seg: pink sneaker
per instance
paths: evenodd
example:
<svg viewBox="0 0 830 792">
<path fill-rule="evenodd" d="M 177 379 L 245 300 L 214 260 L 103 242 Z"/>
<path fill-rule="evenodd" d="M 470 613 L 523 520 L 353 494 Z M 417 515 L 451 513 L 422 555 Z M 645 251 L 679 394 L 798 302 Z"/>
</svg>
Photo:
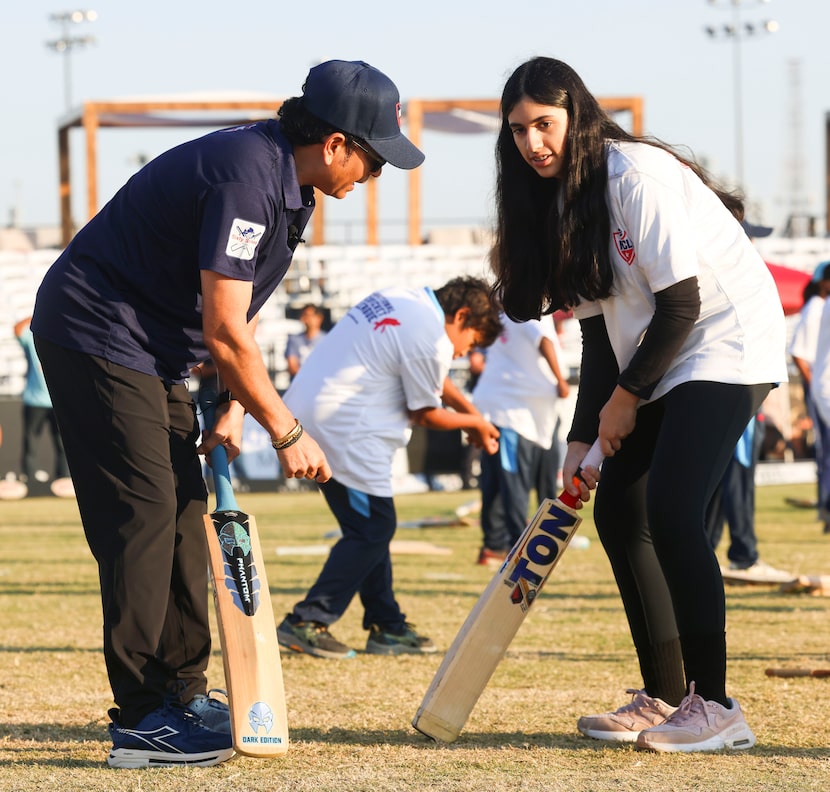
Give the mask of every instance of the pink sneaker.
<svg viewBox="0 0 830 792">
<path fill-rule="evenodd" d="M 637 739 L 637 747 L 662 752 L 689 752 L 728 749 L 739 750 L 751 748 L 756 743 L 756 738 L 748 726 L 738 702 L 730 697 L 731 708 L 726 708 L 714 701 L 708 701 L 694 693 L 694 682 L 690 682 L 689 695 L 684 698 L 677 710 L 662 723 L 644 730 Z"/>
<path fill-rule="evenodd" d="M 581 717 L 577 723 L 577 729 L 584 735 L 595 739 L 619 742 L 635 742 L 642 731 L 663 722 L 677 709 L 660 699 L 648 696 L 644 690 L 628 689 L 626 692 L 632 695 L 632 701 L 613 712 Z"/>
</svg>

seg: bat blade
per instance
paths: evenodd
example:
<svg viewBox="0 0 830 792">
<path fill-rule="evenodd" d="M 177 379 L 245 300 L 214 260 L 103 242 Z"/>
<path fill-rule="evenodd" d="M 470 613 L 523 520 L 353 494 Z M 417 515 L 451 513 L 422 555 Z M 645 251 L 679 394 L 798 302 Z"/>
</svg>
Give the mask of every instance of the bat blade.
<svg viewBox="0 0 830 792">
<path fill-rule="evenodd" d="M 230 709 L 231 730 L 234 748 L 238 753 L 258 758 L 271 758 L 285 753 L 288 748 L 287 713 L 276 627 L 258 532 L 255 519 L 238 508 L 230 485 L 224 449 L 217 448 L 210 454 L 217 494 L 217 510 L 205 518 L 217 621 Z"/>
<path fill-rule="evenodd" d="M 571 503 L 566 503 L 564 494 L 555 500 L 545 499 L 520 538 L 471 611 L 444 657 L 412 721 L 413 728 L 436 740 L 452 742 L 458 737 L 475 705 L 549 576 L 581 523 L 581 518 Z M 603 458 L 596 443 L 583 464 L 599 467 Z"/>
<path fill-rule="evenodd" d="M 491 581 L 471 611 L 445 656 L 412 722 L 417 730 L 436 740 L 451 742 L 457 738 L 474 706 L 506 651 L 542 587 L 581 521 L 575 511 L 558 501 L 547 499 L 543 503 L 499 571 Z"/>
</svg>

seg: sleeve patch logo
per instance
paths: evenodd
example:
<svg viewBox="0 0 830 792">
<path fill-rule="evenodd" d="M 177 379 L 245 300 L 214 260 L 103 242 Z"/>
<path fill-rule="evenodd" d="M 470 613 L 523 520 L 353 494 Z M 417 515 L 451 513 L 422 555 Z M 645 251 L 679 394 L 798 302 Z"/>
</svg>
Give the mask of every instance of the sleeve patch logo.
<svg viewBox="0 0 830 792">
<path fill-rule="evenodd" d="M 613 235 L 616 248 L 619 254 L 626 264 L 631 265 L 635 258 L 635 250 L 634 245 L 628 236 L 626 231 L 622 229 L 617 229 Z"/>
<path fill-rule="evenodd" d="M 243 260 L 249 260 L 253 259 L 256 248 L 265 230 L 265 226 L 235 217 L 232 224 L 226 249 L 226 255 Z"/>
</svg>

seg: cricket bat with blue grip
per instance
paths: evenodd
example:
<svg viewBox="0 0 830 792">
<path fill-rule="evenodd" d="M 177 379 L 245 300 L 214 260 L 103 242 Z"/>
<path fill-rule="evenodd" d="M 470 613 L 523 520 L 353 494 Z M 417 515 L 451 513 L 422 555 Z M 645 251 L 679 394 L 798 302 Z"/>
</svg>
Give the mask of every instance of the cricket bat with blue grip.
<svg viewBox="0 0 830 792">
<path fill-rule="evenodd" d="M 218 627 L 229 703 L 233 746 L 237 753 L 253 757 L 270 758 L 285 753 L 288 748 L 287 714 L 280 656 L 274 616 L 259 537 L 254 517 L 239 509 L 231 483 L 226 452 L 223 446 L 216 446 L 210 454 L 217 504 L 215 512 L 205 516 L 205 522 Z"/>
<path fill-rule="evenodd" d="M 576 508 L 576 498 L 564 491 L 557 499 L 545 499 L 466 619 L 440 665 L 412 722 L 415 729 L 436 740 L 450 743 L 458 737 L 475 705 L 549 576 L 573 537 L 582 520 Z M 597 440 L 584 459 L 582 465 L 599 468 L 604 458 Z"/>
</svg>

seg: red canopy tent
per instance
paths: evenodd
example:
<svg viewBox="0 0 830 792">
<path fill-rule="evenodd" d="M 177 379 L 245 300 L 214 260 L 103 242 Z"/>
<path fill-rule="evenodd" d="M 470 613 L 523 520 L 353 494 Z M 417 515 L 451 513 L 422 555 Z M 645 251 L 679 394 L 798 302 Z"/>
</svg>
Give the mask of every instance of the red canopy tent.
<svg viewBox="0 0 830 792">
<path fill-rule="evenodd" d="M 785 315 L 791 315 L 799 312 L 804 303 L 803 294 L 805 288 L 812 278 L 812 274 L 782 265 L 766 262 L 776 284 L 784 311 Z M 569 319 L 573 316 L 572 312 L 556 311 L 553 316 L 555 320 Z"/>
<path fill-rule="evenodd" d="M 769 269 L 775 281 L 784 310 L 785 315 L 797 314 L 803 305 L 803 290 L 812 277 L 811 274 L 782 265 L 766 262 Z"/>
</svg>

